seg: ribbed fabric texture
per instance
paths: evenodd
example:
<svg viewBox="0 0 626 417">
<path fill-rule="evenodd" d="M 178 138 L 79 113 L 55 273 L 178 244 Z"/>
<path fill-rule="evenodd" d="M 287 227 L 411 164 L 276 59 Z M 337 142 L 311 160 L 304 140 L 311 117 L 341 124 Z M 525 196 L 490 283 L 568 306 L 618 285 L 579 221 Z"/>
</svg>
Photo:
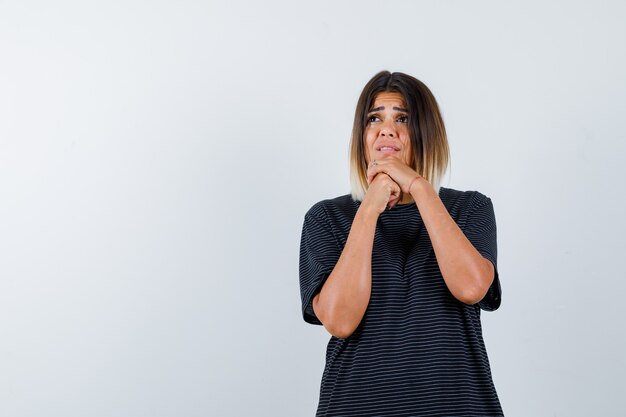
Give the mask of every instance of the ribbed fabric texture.
<svg viewBox="0 0 626 417">
<path fill-rule="evenodd" d="M 317 417 L 411 417 L 463 416 L 482 417 L 503 415 L 491 374 L 489 362 L 482 335 L 480 316 L 481 309 L 492 311 L 500 306 L 501 289 L 497 269 L 496 221 L 491 199 L 477 191 L 463 191 L 440 187 L 439 195 L 451 216 L 477 250 L 495 265 L 495 279 L 484 299 L 475 305 L 467 305 L 454 298 L 448 289 L 439 269 L 429 236 L 415 203 L 397 206 L 382 213 L 377 221 L 372 258 L 372 287 L 370 300 L 365 315 L 355 332 L 347 338 L 330 337 L 326 352 L 326 364 L 322 376 Z M 306 322 L 321 325 L 312 308 L 312 301 L 339 259 L 360 202 L 353 201 L 350 194 L 316 203 L 305 215 L 301 238 L 300 259 L 300 283 L 303 317 Z"/>
</svg>

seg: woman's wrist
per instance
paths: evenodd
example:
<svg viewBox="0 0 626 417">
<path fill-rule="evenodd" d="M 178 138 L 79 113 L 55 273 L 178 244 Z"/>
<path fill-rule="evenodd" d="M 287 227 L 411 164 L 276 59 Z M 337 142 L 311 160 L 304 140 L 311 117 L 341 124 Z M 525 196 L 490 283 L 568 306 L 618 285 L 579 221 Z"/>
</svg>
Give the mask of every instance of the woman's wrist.
<svg viewBox="0 0 626 417">
<path fill-rule="evenodd" d="M 430 184 L 426 178 L 420 176 L 419 178 L 416 177 L 415 181 L 412 182 L 409 191 L 415 201 L 417 201 L 419 196 L 421 196 L 428 191 L 424 187 Z"/>
<path fill-rule="evenodd" d="M 374 221 L 374 224 L 375 223 L 380 215 L 380 212 L 376 210 L 376 208 L 368 205 L 367 203 L 365 204 L 362 203 L 357 211 L 357 215 L 367 221 Z"/>
<path fill-rule="evenodd" d="M 413 195 L 413 192 L 411 190 L 415 183 L 419 182 L 423 177 L 419 175 L 416 175 L 409 183 L 408 187 L 406 192 L 412 195 Z"/>
</svg>

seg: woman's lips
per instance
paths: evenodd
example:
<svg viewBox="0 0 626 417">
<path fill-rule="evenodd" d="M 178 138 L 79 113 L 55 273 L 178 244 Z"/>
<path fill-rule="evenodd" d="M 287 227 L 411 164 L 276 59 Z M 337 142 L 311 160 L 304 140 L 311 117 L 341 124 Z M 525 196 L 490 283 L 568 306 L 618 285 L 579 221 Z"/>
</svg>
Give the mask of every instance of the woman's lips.
<svg viewBox="0 0 626 417">
<path fill-rule="evenodd" d="M 382 149 L 378 151 L 384 154 L 391 154 L 399 152 L 398 150 L 392 149 Z"/>
</svg>

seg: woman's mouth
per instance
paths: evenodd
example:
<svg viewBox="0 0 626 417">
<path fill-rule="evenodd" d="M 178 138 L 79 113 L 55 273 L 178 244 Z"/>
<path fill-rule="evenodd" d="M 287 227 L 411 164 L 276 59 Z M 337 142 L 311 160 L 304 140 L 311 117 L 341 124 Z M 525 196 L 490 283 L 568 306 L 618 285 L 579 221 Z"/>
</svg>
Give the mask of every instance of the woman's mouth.
<svg viewBox="0 0 626 417">
<path fill-rule="evenodd" d="M 400 149 L 398 148 L 393 147 L 389 146 L 383 146 L 379 148 L 378 147 L 378 151 L 385 154 L 390 154 L 395 153 L 400 151 Z"/>
</svg>

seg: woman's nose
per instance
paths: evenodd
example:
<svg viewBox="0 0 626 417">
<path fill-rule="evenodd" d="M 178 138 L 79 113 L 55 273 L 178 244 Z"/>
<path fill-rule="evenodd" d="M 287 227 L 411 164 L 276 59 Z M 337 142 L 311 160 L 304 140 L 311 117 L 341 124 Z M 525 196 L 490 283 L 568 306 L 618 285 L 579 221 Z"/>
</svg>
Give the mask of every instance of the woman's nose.
<svg viewBox="0 0 626 417">
<path fill-rule="evenodd" d="M 393 125 L 391 124 L 386 124 L 382 126 L 381 125 L 381 129 L 379 133 L 380 136 L 391 137 L 397 137 L 397 133 Z"/>
</svg>

